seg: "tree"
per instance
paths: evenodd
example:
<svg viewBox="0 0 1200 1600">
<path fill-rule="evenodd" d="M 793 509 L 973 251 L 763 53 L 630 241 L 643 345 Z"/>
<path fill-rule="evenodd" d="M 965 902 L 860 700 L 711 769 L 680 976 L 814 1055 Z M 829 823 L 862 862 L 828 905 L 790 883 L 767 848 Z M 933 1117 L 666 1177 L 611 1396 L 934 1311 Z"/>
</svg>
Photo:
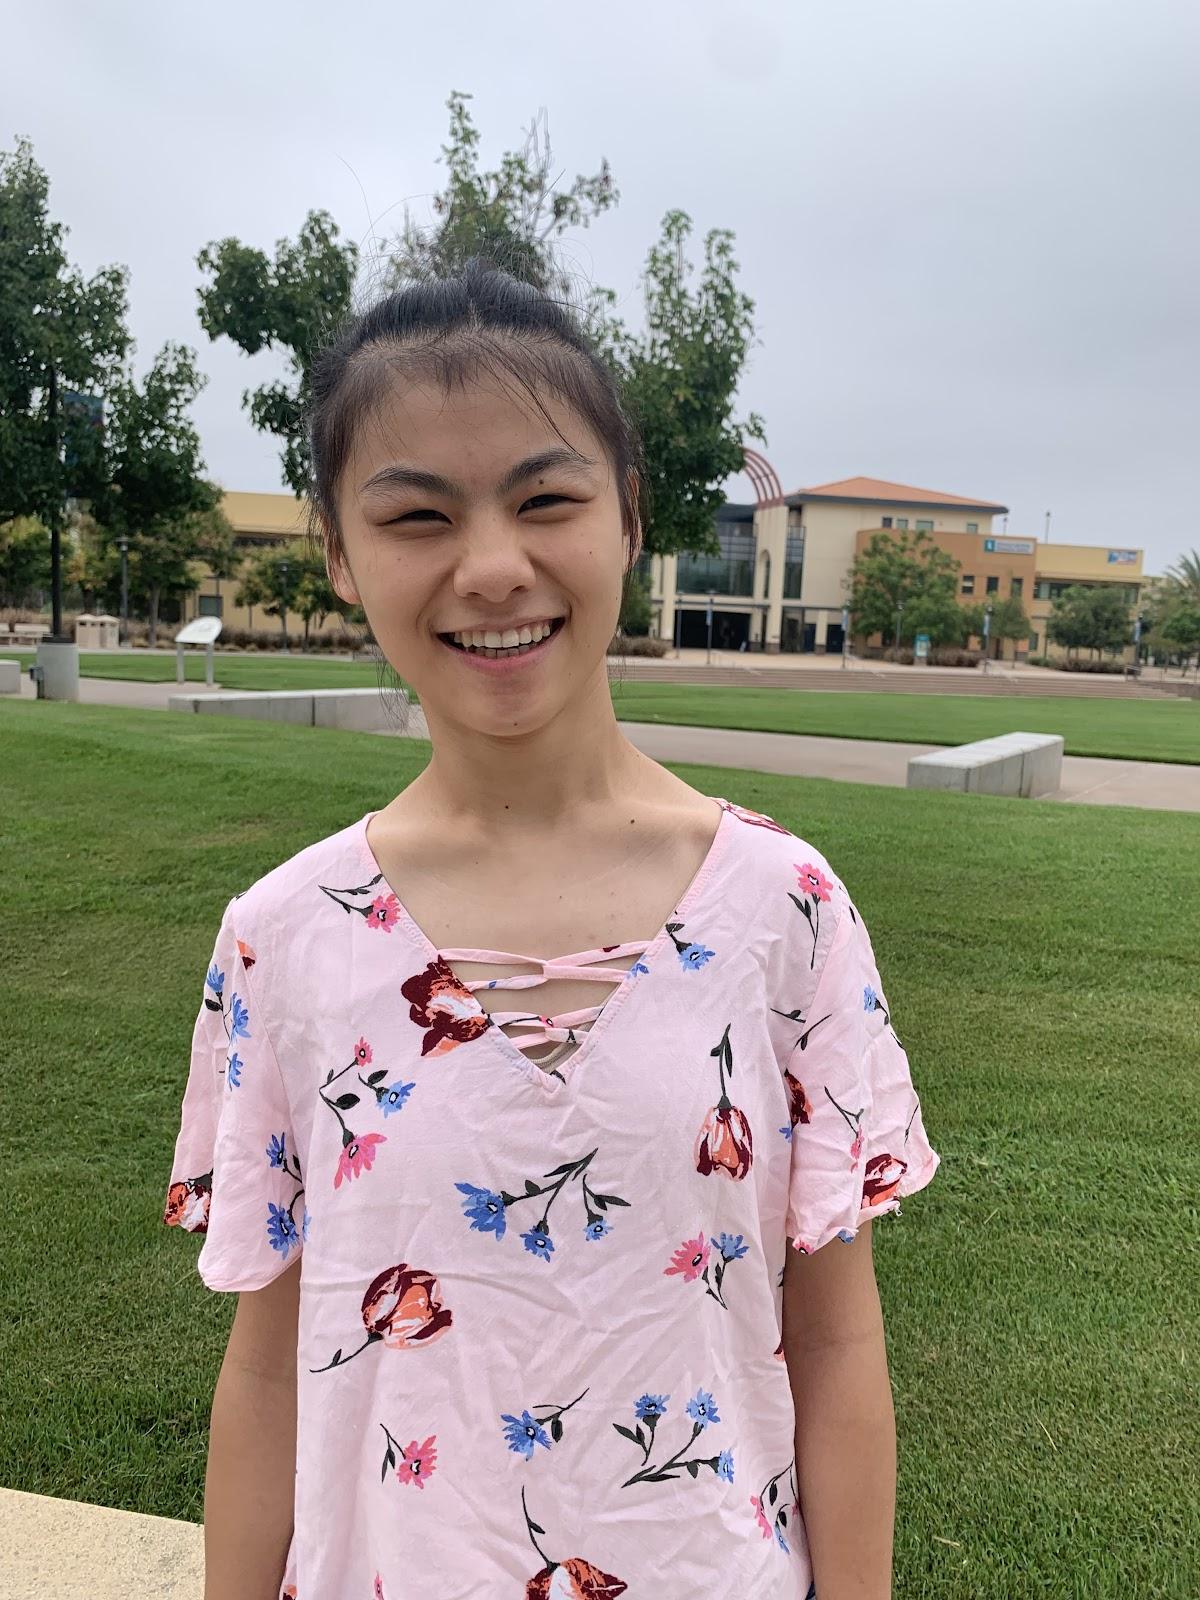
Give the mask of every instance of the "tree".
<svg viewBox="0 0 1200 1600">
<path fill-rule="evenodd" d="M 269 616 L 278 617 L 281 623 L 283 645 L 287 646 L 287 613 L 292 610 L 305 619 L 304 640 L 307 645 L 310 621 L 317 615 L 318 627 L 326 614 L 345 607 L 329 586 L 324 561 L 298 541 L 280 543 L 260 549 L 248 559 L 235 599 L 238 605 L 261 607 Z"/>
<path fill-rule="evenodd" d="M 1052 641 L 1076 652 L 1083 647 L 1096 652 L 1120 650 L 1130 643 L 1131 627 L 1127 606 L 1121 591 L 1107 586 L 1091 587 L 1077 584 L 1069 587 L 1054 601 L 1046 632 Z"/>
<path fill-rule="evenodd" d="M 310 211 L 296 241 L 278 240 L 273 262 L 262 251 L 230 238 L 208 244 L 198 255 L 198 266 L 210 279 L 199 291 L 201 325 L 212 340 L 227 336 L 248 355 L 275 348 L 287 353 L 291 376 L 289 382 L 272 382 L 244 392 L 243 403 L 255 427 L 280 438 L 284 479 L 298 497 L 308 493 L 309 460 L 303 422 L 311 399 L 310 366 L 313 355 L 349 313 L 359 251 L 352 242 L 341 243 L 337 226 L 325 211 Z"/>
<path fill-rule="evenodd" d="M 127 276 L 123 267 L 105 267 L 88 279 L 68 264 L 64 246 L 66 228 L 48 218 L 49 179 L 34 159 L 30 142 L 19 139 L 13 152 L 0 152 L 0 523 L 32 515 L 50 531 L 52 639 L 62 640 L 61 537 L 64 501 L 68 493 L 87 495 L 97 468 L 97 442 L 85 409 L 70 404 L 71 395 L 105 393 L 130 343 L 125 325 Z M 69 482 L 63 452 L 75 479 Z"/>
<path fill-rule="evenodd" d="M 704 238 L 704 266 L 695 292 L 687 281 L 693 270 L 684 253 L 694 225 L 687 214 L 675 209 L 664 216 L 659 240 L 649 251 L 644 277 L 644 332 L 631 334 L 612 313 L 615 297 L 609 291 L 596 294 L 592 308 L 600 344 L 619 375 L 624 403 L 643 434 L 649 512 L 643 547 L 649 554 L 685 551 L 720 553 L 714 529 L 715 514 L 724 501 L 723 482 L 742 470 L 747 439 L 766 440 L 762 419 L 752 412 L 745 422 L 734 421 L 733 406 L 742 367 L 753 337 L 753 301 L 737 287 L 732 232 L 713 228 Z"/>
<path fill-rule="evenodd" d="M 302 617 L 304 625 L 303 648 L 308 649 L 311 625 L 321 628 L 327 616 L 337 613 L 346 621 L 357 608 L 341 599 L 331 585 L 323 555 L 306 551 L 300 565 L 300 575 L 293 594 L 291 575 L 289 571 L 289 607 Z"/>
<path fill-rule="evenodd" d="M 0 525 L 0 604 L 17 609 L 35 603 L 40 607 L 45 590 L 50 584 L 50 548 L 46 527 L 38 518 L 20 517 Z"/>
<path fill-rule="evenodd" d="M 624 578 L 622 600 L 618 622 L 618 630 L 627 637 L 649 635 L 652 618 L 652 608 L 649 579 L 635 567 Z"/>
<path fill-rule="evenodd" d="M 110 540 L 122 534 L 128 537 L 130 577 L 147 598 L 150 646 L 156 645 L 160 599 L 193 590 L 198 580 L 191 564 L 207 524 L 196 522 L 197 515 L 211 516 L 219 500 L 219 490 L 204 479 L 199 437 L 187 411 L 206 381 L 196 370 L 194 351 L 168 342 L 159 353 L 140 388 L 130 375 L 111 387 L 105 481 L 98 489 L 91 509 Z"/>
<path fill-rule="evenodd" d="M 988 626 L 988 657 L 998 657 L 1000 642 L 1006 639 L 1029 639 L 1031 624 L 1019 596 L 997 597 L 976 603 L 965 611 L 968 621 L 968 637 L 978 637 L 982 644 L 985 612 L 990 605 L 991 616 Z"/>
<path fill-rule="evenodd" d="M 1163 640 L 1172 652 L 1179 656 L 1182 670 L 1186 672 L 1188 662 L 1193 655 L 1200 655 L 1200 604 L 1196 604 L 1181 596 L 1163 617 L 1158 630 Z"/>
<path fill-rule="evenodd" d="M 557 263 L 553 242 L 570 227 L 584 227 L 620 200 L 606 159 L 592 177 L 578 175 L 568 191 L 558 189 L 545 109 L 533 119 L 521 150 L 506 152 L 495 171 L 479 171 L 480 136 L 467 107 L 471 95 L 454 90 L 446 103 L 450 113 L 449 141 L 441 148 L 449 176 L 445 189 L 433 197 L 432 208 L 439 221 L 432 230 L 421 230 L 407 217 L 390 264 L 390 282 L 441 276 L 461 269 L 473 256 L 485 259 L 543 291 L 566 296 L 571 282 Z"/>
<path fill-rule="evenodd" d="M 879 633 L 887 644 L 894 639 L 898 616 L 902 641 L 911 642 L 916 631 L 929 631 L 934 643 L 963 643 L 963 623 L 950 608 L 959 609 L 955 597 L 960 562 L 939 548 L 925 529 L 896 534 L 884 531 L 873 533 L 865 549 L 856 556 L 850 572 L 850 604 L 854 633 L 863 638 Z"/>
<path fill-rule="evenodd" d="M 1168 583 L 1174 588 L 1182 591 L 1195 603 L 1200 603 L 1200 551 L 1194 549 L 1189 553 L 1182 556 L 1167 570 Z"/>
</svg>

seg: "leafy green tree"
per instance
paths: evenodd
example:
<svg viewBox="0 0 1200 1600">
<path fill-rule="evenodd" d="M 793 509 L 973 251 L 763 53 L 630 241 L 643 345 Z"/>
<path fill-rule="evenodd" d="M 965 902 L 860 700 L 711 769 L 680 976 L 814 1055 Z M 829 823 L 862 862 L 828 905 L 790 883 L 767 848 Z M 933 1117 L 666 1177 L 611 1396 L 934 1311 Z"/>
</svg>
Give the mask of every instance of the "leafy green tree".
<svg viewBox="0 0 1200 1600">
<path fill-rule="evenodd" d="M 201 325 L 212 340 L 227 336 L 249 356 L 270 348 L 286 353 L 290 370 L 288 382 L 271 382 L 245 392 L 243 402 L 255 427 L 280 439 L 284 479 L 298 497 L 307 494 L 309 463 L 302 423 L 311 398 L 310 365 L 313 355 L 348 314 L 358 265 L 358 248 L 351 242 L 342 242 L 336 224 L 324 210 L 309 213 L 296 241 L 278 240 L 273 261 L 264 252 L 231 238 L 210 243 L 198 254 L 198 266 L 209 278 L 199 291 Z"/>
<path fill-rule="evenodd" d="M 850 606 L 854 634 L 865 639 L 878 632 L 887 645 L 893 641 L 899 614 L 901 640 L 911 643 L 916 631 L 929 631 L 934 643 L 962 643 L 963 623 L 950 609 L 959 610 L 955 597 L 958 573 L 961 563 L 940 548 L 925 530 L 893 532 L 876 531 L 853 562 L 850 575 Z"/>
<path fill-rule="evenodd" d="M 592 307 L 599 342 L 619 375 L 624 402 L 639 426 L 644 443 L 648 515 L 643 548 L 650 554 L 686 550 L 717 554 L 720 548 L 714 530 L 715 514 L 725 500 L 721 485 L 743 469 L 745 444 L 751 437 L 765 443 L 763 419 L 752 412 L 744 423 L 734 419 L 734 401 L 745 358 L 753 338 L 754 303 L 738 286 L 733 233 L 713 228 L 704 237 L 704 265 L 694 291 L 688 281 L 694 269 L 685 256 L 693 225 L 687 213 L 675 209 L 664 216 L 659 241 L 649 250 L 644 277 L 644 331 L 632 334 L 615 316 L 612 292 L 596 292 Z"/>
<path fill-rule="evenodd" d="M 195 365 L 195 352 L 168 342 L 159 353 L 140 387 L 130 375 L 110 388 L 105 481 L 97 490 L 91 509 L 111 541 L 123 534 L 128 537 L 130 581 L 146 599 L 150 646 L 156 645 L 160 603 L 164 596 L 175 598 L 194 588 L 199 580 L 193 569 L 197 542 L 206 525 L 193 520 L 199 515 L 212 516 L 220 491 L 204 478 L 199 437 L 188 411 L 205 382 Z"/>
<path fill-rule="evenodd" d="M 1000 597 L 995 595 L 964 609 L 964 616 L 967 621 L 967 637 L 978 638 L 982 646 L 985 613 L 990 605 L 992 618 L 988 624 L 988 657 L 993 658 L 999 657 L 1001 644 L 1004 639 L 1020 640 L 1030 638 L 1031 624 L 1025 611 L 1022 599 L 1018 596 Z"/>
<path fill-rule="evenodd" d="M 1186 671 L 1188 663 L 1193 656 L 1200 656 L 1200 604 L 1195 604 L 1182 596 L 1161 621 L 1159 632 L 1169 649 L 1180 658 L 1182 669 Z"/>
<path fill-rule="evenodd" d="M 1106 586 L 1071 585 L 1054 601 L 1047 625 L 1048 638 L 1077 654 L 1079 649 L 1085 648 L 1097 653 L 1120 650 L 1130 643 L 1132 631 L 1128 608 L 1122 591 Z"/>
<path fill-rule="evenodd" d="M 593 176 L 577 176 L 569 189 L 560 191 L 544 109 L 531 123 L 521 150 L 506 152 L 495 171 L 479 171 L 480 135 L 468 109 L 469 94 L 454 90 L 446 103 L 450 113 L 449 139 L 441 149 L 448 173 L 446 188 L 432 198 L 437 224 L 430 230 L 421 229 L 408 218 L 389 265 L 391 281 L 444 275 L 459 270 L 473 257 L 483 258 L 543 291 L 568 295 L 571 281 L 558 265 L 553 244 L 568 228 L 587 227 L 593 219 L 620 201 L 607 160 Z"/>
<path fill-rule="evenodd" d="M 304 624 L 303 647 L 308 649 L 311 628 L 314 624 L 319 631 L 329 615 L 339 615 L 345 620 L 350 620 L 351 614 L 359 609 L 342 600 L 331 586 L 323 555 L 306 552 L 301 565 L 300 576 L 289 602 L 290 608 L 301 616 Z"/>
<path fill-rule="evenodd" d="M 622 602 L 618 623 L 618 630 L 627 637 L 648 636 L 652 619 L 652 606 L 649 577 L 635 568 L 625 576 L 622 594 Z"/>
<path fill-rule="evenodd" d="M 235 599 L 238 605 L 261 607 L 267 615 L 280 618 L 283 646 L 288 644 L 287 615 L 292 611 L 304 619 L 304 640 L 307 645 L 310 622 L 316 617 L 319 627 L 325 616 L 334 611 L 346 613 L 347 608 L 332 591 L 323 559 L 301 541 L 287 541 L 261 548 L 248 558 Z"/>
<path fill-rule="evenodd" d="M 69 265 L 64 246 L 66 228 L 48 217 L 49 179 L 35 161 L 30 143 L 22 138 L 12 151 L 0 152 L 0 523 L 31 516 L 39 518 L 50 534 L 52 638 L 62 639 L 61 567 L 64 502 L 68 493 L 87 496 L 98 464 L 97 439 L 85 413 L 69 404 L 71 393 L 104 394 L 130 343 L 125 324 L 127 276 L 124 268 L 107 266 L 88 278 Z"/>
<path fill-rule="evenodd" d="M 17 608 L 41 604 L 44 592 L 50 585 L 50 546 L 45 525 L 36 517 L 18 517 L 0 525 L 0 605 Z"/>
</svg>

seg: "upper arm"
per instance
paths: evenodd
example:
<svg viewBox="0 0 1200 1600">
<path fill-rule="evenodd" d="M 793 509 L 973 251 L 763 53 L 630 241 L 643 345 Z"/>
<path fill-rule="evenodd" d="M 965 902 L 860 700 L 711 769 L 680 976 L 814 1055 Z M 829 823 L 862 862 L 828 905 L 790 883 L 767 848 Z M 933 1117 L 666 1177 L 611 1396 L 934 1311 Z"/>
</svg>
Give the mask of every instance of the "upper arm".
<svg viewBox="0 0 1200 1600">
<path fill-rule="evenodd" d="M 275 1382 L 294 1390 L 296 1379 L 301 1261 L 298 1257 L 265 1288 L 240 1293 L 226 1350 L 225 1363 L 266 1381 Z"/>
<path fill-rule="evenodd" d="M 785 1353 L 789 1359 L 806 1349 L 854 1343 L 878 1337 L 883 1323 L 873 1260 L 870 1220 L 863 1222 L 853 1240 L 820 1249 L 809 1256 L 790 1248 L 785 1263 L 783 1289 L 783 1339 Z"/>
</svg>

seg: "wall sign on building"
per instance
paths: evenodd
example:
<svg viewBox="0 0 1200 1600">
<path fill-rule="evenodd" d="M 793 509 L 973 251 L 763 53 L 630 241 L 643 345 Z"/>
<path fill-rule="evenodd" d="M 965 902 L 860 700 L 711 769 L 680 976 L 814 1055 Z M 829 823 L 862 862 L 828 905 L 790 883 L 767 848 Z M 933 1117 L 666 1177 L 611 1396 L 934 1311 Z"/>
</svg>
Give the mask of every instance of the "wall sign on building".
<svg viewBox="0 0 1200 1600">
<path fill-rule="evenodd" d="M 983 545 L 985 553 L 1010 554 L 1021 554 L 1026 555 L 1033 554 L 1035 550 L 1035 541 L 1025 539 L 1012 539 L 985 537 Z"/>
<path fill-rule="evenodd" d="M 1116 550 L 1110 549 L 1107 553 L 1107 560 L 1109 564 L 1136 564 L 1138 555 L 1137 550 Z"/>
</svg>

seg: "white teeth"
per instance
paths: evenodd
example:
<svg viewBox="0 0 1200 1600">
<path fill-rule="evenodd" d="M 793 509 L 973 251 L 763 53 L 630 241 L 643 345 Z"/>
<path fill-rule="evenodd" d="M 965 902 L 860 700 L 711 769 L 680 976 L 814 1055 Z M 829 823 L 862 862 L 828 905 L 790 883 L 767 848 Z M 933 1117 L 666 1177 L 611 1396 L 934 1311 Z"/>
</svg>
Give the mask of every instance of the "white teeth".
<svg viewBox="0 0 1200 1600">
<path fill-rule="evenodd" d="M 450 635 L 456 642 L 468 648 L 491 649 L 514 648 L 539 642 L 553 632 L 553 624 L 544 622 L 516 630 L 507 630 L 503 632 L 474 630 L 467 633 L 459 631 Z"/>
</svg>

